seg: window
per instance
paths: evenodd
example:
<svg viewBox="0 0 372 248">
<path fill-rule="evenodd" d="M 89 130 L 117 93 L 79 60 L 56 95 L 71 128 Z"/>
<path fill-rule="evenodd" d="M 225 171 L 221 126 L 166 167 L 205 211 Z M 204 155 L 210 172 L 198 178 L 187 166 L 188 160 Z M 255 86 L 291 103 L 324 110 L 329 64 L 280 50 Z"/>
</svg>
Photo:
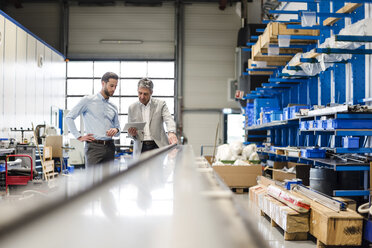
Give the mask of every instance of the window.
<svg viewBox="0 0 372 248">
<path fill-rule="evenodd" d="M 174 104 L 174 81 L 174 61 L 82 61 L 70 61 L 67 63 L 66 98 L 66 108 L 70 110 L 80 101 L 83 96 L 88 95 L 97 94 L 101 89 L 101 77 L 105 72 L 110 71 L 117 73 L 119 77 L 118 86 L 113 97 L 109 99 L 119 108 L 119 120 L 122 128 L 128 120 L 128 106 L 138 100 L 137 93 L 137 85 L 139 80 L 144 77 L 149 77 L 154 83 L 154 88 L 153 97 L 166 101 L 169 111 L 173 116 L 175 111 Z M 120 137 L 121 145 L 130 145 L 131 140 L 127 138 L 127 133 L 122 132 Z M 75 121 L 78 129 L 80 128 L 80 122 L 78 117 Z"/>
</svg>

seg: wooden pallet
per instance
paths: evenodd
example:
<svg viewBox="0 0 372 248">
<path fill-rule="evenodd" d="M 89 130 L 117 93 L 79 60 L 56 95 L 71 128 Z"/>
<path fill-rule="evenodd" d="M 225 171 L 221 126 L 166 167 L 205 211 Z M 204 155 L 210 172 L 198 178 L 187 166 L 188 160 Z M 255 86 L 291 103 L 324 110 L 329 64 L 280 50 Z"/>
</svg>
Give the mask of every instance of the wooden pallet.
<svg viewBox="0 0 372 248">
<path fill-rule="evenodd" d="M 272 227 L 276 227 L 281 228 L 284 232 L 284 240 L 289 241 L 300 241 L 307 240 L 308 238 L 308 232 L 299 232 L 289 233 L 285 231 L 272 219 L 265 213 L 261 210 L 261 216 L 267 217 L 270 220 L 271 224 Z"/>
<path fill-rule="evenodd" d="M 52 158 L 52 151 L 53 151 L 51 146 L 45 146 L 43 152 L 43 160 L 42 167 L 45 180 L 50 181 L 48 180 L 53 179 L 59 174 L 56 172 L 54 172 L 55 167 L 54 165 L 54 161 Z"/>
<path fill-rule="evenodd" d="M 260 210 L 262 215 L 269 217 L 272 225 L 280 227 L 284 232 L 284 240 L 306 240 L 309 229 L 309 214 L 299 213 L 277 200 L 270 196 L 266 194 L 266 188 L 263 184 L 250 188 L 249 193 L 250 201 L 258 206 Z"/>
<path fill-rule="evenodd" d="M 266 216 L 270 221 L 272 227 L 277 227 L 283 230 L 284 234 L 284 240 L 307 240 L 308 231 L 307 233 L 308 228 L 303 228 L 303 224 L 306 223 L 308 226 L 308 220 L 309 216 L 306 214 L 298 214 L 297 211 L 295 215 L 302 216 L 298 218 L 293 215 L 289 215 L 288 222 L 285 224 L 290 226 L 289 227 L 285 226 L 282 225 L 284 224 L 279 224 L 272 218 L 266 213 L 262 210 L 260 211 L 262 216 Z M 276 204 L 280 206 L 279 201 L 277 201 L 279 202 L 274 204 Z M 273 197 L 272 199 L 276 201 Z M 305 230 L 303 231 L 301 233 L 301 230 Z M 301 225 L 301 221 L 302 223 L 302 228 Z M 285 227 L 287 230 L 284 229 Z M 289 228 L 290 231 L 288 231 Z"/>
<path fill-rule="evenodd" d="M 248 193 L 249 192 L 249 188 L 247 187 L 233 187 L 229 188 L 235 193 L 237 194 L 241 194 Z"/>
</svg>

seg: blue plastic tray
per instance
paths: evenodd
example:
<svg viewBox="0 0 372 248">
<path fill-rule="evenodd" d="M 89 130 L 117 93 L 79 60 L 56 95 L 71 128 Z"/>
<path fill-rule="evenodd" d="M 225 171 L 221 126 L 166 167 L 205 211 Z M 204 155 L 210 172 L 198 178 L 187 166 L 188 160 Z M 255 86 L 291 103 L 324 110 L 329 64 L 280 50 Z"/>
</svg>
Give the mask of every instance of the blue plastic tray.
<svg viewBox="0 0 372 248">
<path fill-rule="evenodd" d="M 270 112 L 270 120 L 273 121 L 277 121 L 282 119 L 282 112 L 280 111 L 274 111 L 274 110 Z"/>
<path fill-rule="evenodd" d="M 317 122 L 314 120 L 310 120 L 312 121 L 307 121 L 308 123 L 308 129 L 311 130 L 317 129 Z"/>
<path fill-rule="evenodd" d="M 306 121 L 301 121 L 300 124 L 300 130 L 308 130 L 309 128 L 309 123 Z"/>
<path fill-rule="evenodd" d="M 325 158 L 326 153 L 325 150 L 317 149 L 301 149 L 301 157 L 308 158 Z"/>
<path fill-rule="evenodd" d="M 359 139 L 361 138 L 357 137 L 343 137 L 342 139 L 342 143 L 344 148 L 359 148 Z"/>
<path fill-rule="evenodd" d="M 290 109 L 289 112 L 289 119 L 295 118 L 296 117 L 295 114 L 299 112 L 301 108 L 302 109 L 307 109 L 310 107 L 306 106 L 292 106 L 288 108 Z"/>
<path fill-rule="evenodd" d="M 349 119 L 331 119 L 327 120 L 327 130 L 338 129 L 372 129 L 372 120 L 367 120 L 355 119 L 357 120 Z"/>
<path fill-rule="evenodd" d="M 291 119 L 290 118 L 290 116 L 289 107 L 285 107 L 284 109 L 283 107 L 283 120 Z"/>
</svg>

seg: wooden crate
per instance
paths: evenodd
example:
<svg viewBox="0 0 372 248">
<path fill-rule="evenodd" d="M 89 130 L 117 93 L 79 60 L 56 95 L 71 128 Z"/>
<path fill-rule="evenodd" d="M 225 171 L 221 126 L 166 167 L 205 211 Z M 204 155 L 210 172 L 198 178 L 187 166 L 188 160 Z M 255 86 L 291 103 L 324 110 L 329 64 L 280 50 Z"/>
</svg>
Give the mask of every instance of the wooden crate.
<svg viewBox="0 0 372 248">
<path fill-rule="evenodd" d="M 277 226 L 281 228 L 284 232 L 284 240 L 306 240 L 309 229 L 309 214 L 299 213 L 277 200 L 270 196 L 266 194 L 266 187 L 263 185 L 259 185 L 254 187 L 250 188 L 249 193 L 250 201 L 257 205 L 261 212 L 261 215 L 264 215 L 270 218 L 272 226 Z"/>
<path fill-rule="evenodd" d="M 267 26 L 262 36 L 261 43 L 260 42 L 261 47 L 268 47 L 269 44 L 277 44 L 278 42 L 278 35 L 295 35 L 314 36 L 318 36 L 319 34 L 319 30 L 305 29 L 287 29 L 287 25 L 283 23 L 272 22 L 267 25 Z M 318 41 L 314 40 L 291 40 L 291 44 L 304 44 L 315 43 Z"/>
<path fill-rule="evenodd" d="M 310 220 L 310 232 L 317 240 L 318 247 L 331 246 L 357 246 L 361 245 L 362 239 L 363 217 L 354 211 L 349 209 L 345 211 L 336 212 L 302 195 L 297 193 L 292 193 L 298 196 L 302 197 L 306 199 L 311 203 Z"/>
</svg>

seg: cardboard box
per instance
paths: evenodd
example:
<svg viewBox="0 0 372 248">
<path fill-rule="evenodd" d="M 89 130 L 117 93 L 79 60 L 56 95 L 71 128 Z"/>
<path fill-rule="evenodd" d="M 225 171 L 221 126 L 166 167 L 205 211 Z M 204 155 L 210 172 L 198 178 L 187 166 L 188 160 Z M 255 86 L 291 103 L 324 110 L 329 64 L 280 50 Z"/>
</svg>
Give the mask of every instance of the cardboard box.
<svg viewBox="0 0 372 248">
<path fill-rule="evenodd" d="M 260 165 L 240 166 L 231 165 L 221 166 L 213 166 L 213 168 L 219 175 L 223 180 L 227 186 L 232 187 L 248 187 L 252 186 L 257 185 L 257 176 L 263 175 L 262 174 L 262 165 L 258 164 Z"/>
<path fill-rule="evenodd" d="M 302 179 L 304 185 L 309 186 L 309 182 L 310 170 L 311 166 L 306 164 L 297 163 L 291 162 L 274 162 L 273 169 L 269 168 L 268 170 L 272 170 L 272 179 L 280 181 L 283 181 L 287 179 L 289 180 L 297 178 Z M 296 167 L 296 173 L 292 173 L 281 170 L 285 167 L 289 168 Z"/>
<path fill-rule="evenodd" d="M 49 146 L 52 147 L 52 154 L 53 158 L 59 158 L 63 157 L 63 153 L 62 149 L 63 143 L 63 139 L 62 135 L 56 135 L 54 136 L 48 136 L 46 137 L 45 146 Z"/>
</svg>

